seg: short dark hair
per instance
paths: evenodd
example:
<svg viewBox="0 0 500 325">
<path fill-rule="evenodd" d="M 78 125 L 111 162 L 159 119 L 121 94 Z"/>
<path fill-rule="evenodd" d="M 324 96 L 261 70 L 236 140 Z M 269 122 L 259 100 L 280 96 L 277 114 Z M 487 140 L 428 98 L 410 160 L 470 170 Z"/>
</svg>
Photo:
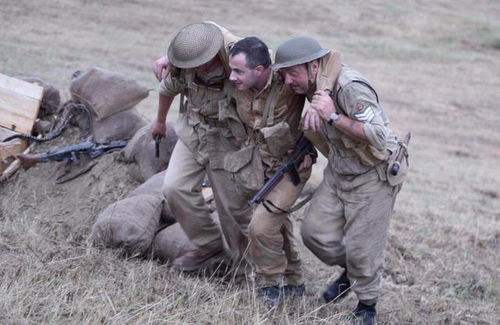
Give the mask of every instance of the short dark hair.
<svg viewBox="0 0 500 325">
<path fill-rule="evenodd" d="M 234 56 L 240 53 L 244 53 L 246 55 L 247 65 L 248 68 L 253 69 L 260 65 L 261 65 L 265 68 L 267 68 L 272 64 L 270 55 L 269 50 L 266 44 L 258 38 L 253 36 L 244 38 L 236 42 L 229 50 L 230 55 Z"/>
</svg>

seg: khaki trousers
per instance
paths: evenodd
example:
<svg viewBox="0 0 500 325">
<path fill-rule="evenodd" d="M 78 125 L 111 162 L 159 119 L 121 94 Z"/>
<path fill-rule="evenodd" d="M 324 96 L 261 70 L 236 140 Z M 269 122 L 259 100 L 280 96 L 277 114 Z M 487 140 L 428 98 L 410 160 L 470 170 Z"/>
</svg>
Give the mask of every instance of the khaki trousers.
<svg viewBox="0 0 500 325">
<path fill-rule="evenodd" d="M 222 248 L 225 240 L 227 252 L 234 261 L 241 258 L 240 252 L 245 250 L 246 243 L 246 235 L 252 211 L 248 204 L 241 204 L 241 200 L 236 194 L 236 189 L 227 172 L 223 170 L 214 170 L 208 167 L 208 164 L 202 165 L 197 163 L 192 152 L 180 139 L 174 148 L 165 177 L 162 189 L 167 207 L 178 221 L 189 238 L 196 246 L 217 249 Z M 201 193 L 202 185 L 205 175 L 207 175 L 212 187 L 224 240 L 222 238 L 218 223 L 211 216 L 210 211 Z"/>
<path fill-rule="evenodd" d="M 262 286 L 281 285 L 284 280 L 290 285 L 298 285 L 303 284 L 303 273 L 295 238 L 291 219 L 288 213 L 280 212 L 276 207 L 286 211 L 292 206 L 299 196 L 310 174 L 310 170 L 301 175 L 302 182 L 297 186 L 293 185 L 289 175 L 285 174 L 284 178 L 270 191 L 263 203 L 258 205 L 253 214 L 249 227 L 249 249 L 250 255 L 255 265 L 258 281 Z M 272 211 L 278 213 L 273 213 L 267 210 L 266 206 Z M 265 202 L 270 201 L 275 207 Z"/>
<path fill-rule="evenodd" d="M 383 252 L 386 244 L 389 222 L 396 196 L 400 187 L 392 187 L 386 182 L 380 180 L 375 169 L 371 170 L 364 174 L 350 177 L 336 174 L 329 163 L 324 172 L 324 178 L 315 194 L 304 219 L 301 230 L 304 243 L 320 260 L 329 265 L 337 265 L 347 268 L 348 277 L 359 300 L 370 302 L 376 302 L 381 284 L 383 269 Z"/>
<path fill-rule="evenodd" d="M 235 273 L 248 272 L 248 262 L 254 266 L 257 274 L 261 274 L 263 285 L 282 284 L 284 275 L 288 284 L 303 284 L 302 270 L 292 224 L 289 215 L 285 213 L 275 214 L 268 212 L 261 203 L 254 212 L 247 202 L 248 198 L 238 195 L 229 173 L 223 170 L 215 170 L 197 163 L 192 152 L 182 141 L 178 141 L 172 154 L 162 189 L 167 207 L 176 218 L 192 242 L 199 247 L 219 248 L 226 244 L 226 251 L 235 265 Z M 285 210 L 291 207 L 299 195 L 305 183 L 304 179 L 298 187 L 293 185 L 287 174 L 283 179 L 269 194 L 267 198 L 280 208 Z M 211 182 L 224 241 L 223 240 L 217 222 L 210 216 L 210 211 L 201 194 L 201 185 L 206 173 Z"/>
</svg>

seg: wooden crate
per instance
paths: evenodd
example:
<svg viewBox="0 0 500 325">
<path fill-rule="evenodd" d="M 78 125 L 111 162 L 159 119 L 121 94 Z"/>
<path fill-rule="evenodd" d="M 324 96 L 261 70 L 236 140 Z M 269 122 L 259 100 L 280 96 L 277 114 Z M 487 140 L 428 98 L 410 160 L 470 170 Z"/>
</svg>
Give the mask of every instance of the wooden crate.
<svg viewBox="0 0 500 325">
<path fill-rule="evenodd" d="M 8 166 L 5 159 L 16 154 L 24 151 L 27 147 L 27 141 L 22 139 L 14 139 L 10 141 L 6 142 L 1 142 L 6 138 L 12 135 L 16 134 L 16 132 L 11 131 L 4 128 L 0 127 L 0 172 L 3 172 Z"/>
<path fill-rule="evenodd" d="M 37 117 L 43 93 L 43 87 L 18 79 L 7 76 L 0 73 L 0 126 L 10 130 L 25 134 L 31 134 L 32 128 Z"/>
</svg>

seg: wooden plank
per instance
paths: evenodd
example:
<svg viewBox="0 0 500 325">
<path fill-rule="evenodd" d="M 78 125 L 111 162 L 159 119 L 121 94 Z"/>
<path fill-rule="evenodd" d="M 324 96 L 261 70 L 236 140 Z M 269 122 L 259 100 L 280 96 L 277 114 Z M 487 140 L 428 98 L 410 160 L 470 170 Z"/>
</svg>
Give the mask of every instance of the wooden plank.
<svg viewBox="0 0 500 325">
<path fill-rule="evenodd" d="M 43 93 L 43 88 L 38 85 L 4 75 L 0 73 L 0 126 L 25 134 L 30 134 L 38 113 Z"/>
<path fill-rule="evenodd" d="M 26 149 L 27 145 L 26 141 L 21 139 L 15 139 L 5 143 L 0 143 L 0 160 L 4 160 L 8 157 L 16 155 L 15 154 L 23 152 Z"/>
<path fill-rule="evenodd" d="M 6 138 L 13 135 L 18 134 L 17 132 L 14 132 L 10 130 L 0 127 L 0 141 L 2 141 Z"/>
<path fill-rule="evenodd" d="M 23 94 L 25 96 L 38 100 L 42 98 L 43 92 L 43 87 L 39 86 L 39 85 L 15 78 L 5 75 L 0 73 L 0 88 Z"/>
</svg>

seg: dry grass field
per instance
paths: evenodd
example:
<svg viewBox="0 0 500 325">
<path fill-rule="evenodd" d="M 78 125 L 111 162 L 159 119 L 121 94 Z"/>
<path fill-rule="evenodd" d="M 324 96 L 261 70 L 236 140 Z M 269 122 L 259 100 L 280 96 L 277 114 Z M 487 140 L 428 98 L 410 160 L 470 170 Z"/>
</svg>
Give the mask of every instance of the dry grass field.
<svg viewBox="0 0 500 325">
<path fill-rule="evenodd" d="M 380 324 L 498 324 L 500 320 L 500 6 L 499 0 L 411 1 L 357 0 L 353 1 L 287 0 L 250 1 L 94 0 L 0 0 L 0 72 L 6 74 L 32 74 L 53 83 L 67 100 L 70 76 L 73 71 L 97 66 L 127 74 L 152 89 L 158 87 L 150 69 L 154 59 L 165 54 L 169 39 L 185 24 L 210 19 L 243 36 L 258 35 L 273 48 L 292 34 L 308 34 L 318 39 L 323 46 L 338 49 L 345 62 L 361 71 L 375 86 L 395 130 L 401 135 L 411 129 L 411 172 L 398 198 L 392 220 L 386 259 L 386 272 L 378 309 Z M 138 184 L 126 179 L 124 169 L 112 154 L 104 156 L 92 171 L 74 181 L 59 185 L 53 184 L 54 164 L 43 164 L 18 174 L 0 189 L 0 324 L 343 324 L 345 315 L 357 305 L 354 295 L 336 305 L 323 305 L 319 297 L 323 288 L 339 274 L 339 269 L 326 267 L 303 247 L 302 254 L 306 264 L 307 294 L 303 300 L 286 304 L 275 310 L 268 310 L 257 302 L 251 288 L 235 286 L 211 275 L 191 276 L 182 274 L 153 260 L 123 259 L 114 252 L 89 247 L 87 239 L 96 215 L 107 205 L 122 197 Z M 151 119 L 155 114 L 157 94 L 154 90 L 138 107 L 146 118 Z"/>
</svg>

